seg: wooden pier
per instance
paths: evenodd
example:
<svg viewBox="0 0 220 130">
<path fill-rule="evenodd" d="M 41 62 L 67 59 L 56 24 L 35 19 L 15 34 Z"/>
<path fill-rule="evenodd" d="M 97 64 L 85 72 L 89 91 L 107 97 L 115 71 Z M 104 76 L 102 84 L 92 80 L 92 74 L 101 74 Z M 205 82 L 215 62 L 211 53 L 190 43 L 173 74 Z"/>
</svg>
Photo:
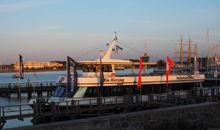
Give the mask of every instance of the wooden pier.
<svg viewBox="0 0 220 130">
<path fill-rule="evenodd" d="M 164 107 L 169 107 L 179 105 L 183 105 L 199 103 L 206 102 L 220 101 L 220 88 L 207 88 L 205 89 L 192 90 L 184 91 L 174 91 L 166 93 L 154 93 L 146 95 L 135 95 L 131 96 L 127 95 L 122 96 L 110 97 L 93 98 L 76 100 L 67 100 L 63 99 L 63 101 L 57 102 L 51 102 L 46 98 L 42 98 L 38 99 L 32 104 L 26 104 L 6 106 L 0 106 L 0 125 L 2 129 L 7 120 L 14 119 L 24 120 L 22 118 L 33 117 L 33 124 L 45 123 L 50 122 L 54 122 L 62 120 L 68 120 L 89 117 L 107 115 L 136 111 L 154 109 Z"/>
<path fill-rule="evenodd" d="M 42 97 L 42 93 L 45 92 L 47 93 L 47 96 L 51 96 L 52 94 L 52 92 L 57 86 L 56 82 L 32 82 L 28 83 L 12 83 L 0 84 L 0 96 L 7 97 L 10 99 L 12 94 L 17 94 L 18 99 L 21 98 L 21 94 L 24 93 L 28 94 L 27 95 L 27 98 L 30 99 L 32 98 L 32 94 L 35 93 L 37 93 L 37 97 L 40 98 Z"/>
</svg>

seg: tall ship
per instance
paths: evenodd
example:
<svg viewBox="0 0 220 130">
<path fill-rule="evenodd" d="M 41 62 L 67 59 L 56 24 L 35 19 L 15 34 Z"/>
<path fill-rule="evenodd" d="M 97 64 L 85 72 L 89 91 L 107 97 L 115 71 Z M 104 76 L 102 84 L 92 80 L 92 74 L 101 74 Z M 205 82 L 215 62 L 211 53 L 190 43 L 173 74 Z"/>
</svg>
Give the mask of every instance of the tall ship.
<svg viewBox="0 0 220 130">
<path fill-rule="evenodd" d="M 133 60 L 115 59 L 111 58 L 112 52 L 118 47 L 118 39 L 116 35 L 115 36 L 108 46 L 107 51 L 101 57 L 94 60 L 87 60 L 76 62 L 72 59 L 69 61 L 67 60 L 67 76 L 60 76 L 57 81 L 60 86 L 54 93 L 55 96 L 59 96 L 64 95 L 73 98 L 97 96 L 97 91 L 102 91 L 102 96 L 116 96 L 126 94 L 128 93 L 133 94 L 137 92 L 138 78 L 138 74 L 133 71 L 138 70 L 134 68 L 139 66 L 139 60 Z M 150 89 L 159 88 L 166 89 L 166 75 L 165 71 L 161 72 L 150 73 L 146 73 L 143 71 L 148 71 L 149 66 L 155 66 L 158 64 L 155 62 L 149 62 L 149 57 L 147 57 L 147 60 L 143 60 L 142 65 L 143 70 L 141 73 L 141 91 L 144 95 L 144 93 L 148 93 Z M 200 83 L 204 81 L 205 77 L 204 75 L 197 72 L 179 72 L 177 69 L 170 72 L 168 83 L 170 88 L 174 89 L 181 86 L 182 88 L 187 87 L 195 86 L 195 84 L 200 85 Z M 120 70 L 120 73 L 117 71 L 116 66 L 124 67 L 125 65 L 126 69 Z M 77 74 L 76 68 L 80 68 L 82 70 L 82 74 L 80 75 Z M 124 74 L 123 71 L 129 72 Z M 146 54 L 145 56 L 141 58 L 146 58 Z M 71 69 L 71 64 L 72 66 L 72 72 Z"/>
</svg>

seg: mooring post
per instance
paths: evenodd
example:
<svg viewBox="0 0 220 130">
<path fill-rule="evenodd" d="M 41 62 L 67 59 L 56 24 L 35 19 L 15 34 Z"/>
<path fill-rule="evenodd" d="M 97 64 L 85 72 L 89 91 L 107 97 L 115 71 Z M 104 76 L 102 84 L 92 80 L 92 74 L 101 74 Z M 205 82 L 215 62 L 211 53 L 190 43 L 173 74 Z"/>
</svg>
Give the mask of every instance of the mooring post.
<svg viewBox="0 0 220 130">
<path fill-rule="evenodd" d="M 40 87 L 40 99 L 42 96 L 42 91 L 43 87 L 42 89 L 43 85 L 41 82 Z"/>
<path fill-rule="evenodd" d="M 18 120 L 24 121 L 22 114 L 22 105 L 19 105 L 19 115 Z"/>
<path fill-rule="evenodd" d="M 2 117 L 2 107 L 0 105 L 0 117 Z"/>
<path fill-rule="evenodd" d="M 28 99 L 31 99 L 32 98 L 32 94 L 31 90 L 29 91 L 28 92 Z"/>
<path fill-rule="evenodd" d="M 11 97 L 11 83 L 9 83 L 8 86 L 8 98 L 10 101 Z"/>
<path fill-rule="evenodd" d="M 51 96 L 50 95 L 50 92 L 51 91 L 47 90 L 47 97 Z"/>
<path fill-rule="evenodd" d="M 51 114 L 52 112 L 51 116 L 52 115 L 50 119 L 51 122 L 54 122 L 58 120 L 56 118 L 58 113 L 56 109 L 56 103 L 55 102 L 51 102 Z"/>
<path fill-rule="evenodd" d="M 20 101 L 21 95 L 20 90 L 17 94 L 17 97 Z"/>
<path fill-rule="evenodd" d="M 200 95 L 202 98 L 203 94 L 203 90 L 204 89 L 200 88 Z"/>
<path fill-rule="evenodd" d="M 33 124 L 38 124 L 38 123 L 40 119 L 40 115 L 38 109 L 38 103 L 34 101 L 33 102 L 33 121 L 32 119 Z"/>
</svg>

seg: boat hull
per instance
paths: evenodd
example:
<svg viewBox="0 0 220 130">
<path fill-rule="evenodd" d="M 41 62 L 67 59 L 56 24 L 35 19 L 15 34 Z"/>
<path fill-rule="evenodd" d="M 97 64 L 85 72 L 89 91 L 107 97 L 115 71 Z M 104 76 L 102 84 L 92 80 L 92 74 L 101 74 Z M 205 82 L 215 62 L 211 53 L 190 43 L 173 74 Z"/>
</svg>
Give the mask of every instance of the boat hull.
<svg viewBox="0 0 220 130">
<path fill-rule="evenodd" d="M 138 76 L 132 77 L 125 76 L 123 77 L 105 77 L 103 86 L 112 86 L 110 87 L 117 86 L 133 86 L 137 85 Z M 173 75 L 169 76 L 169 78 L 168 83 L 173 84 L 191 83 L 195 83 L 202 82 L 205 80 L 205 76 L 201 74 L 202 75 Z M 142 86 L 147 85 L 167 84 L 166 80 L 166 76 L 142 76 Z M 81 87 L 95 87 L 100 86 L 100 83 L 99 78 L 84 77 L 80 77 L 79 79 L 78 77 L 78 86 Z"/>
</svg>

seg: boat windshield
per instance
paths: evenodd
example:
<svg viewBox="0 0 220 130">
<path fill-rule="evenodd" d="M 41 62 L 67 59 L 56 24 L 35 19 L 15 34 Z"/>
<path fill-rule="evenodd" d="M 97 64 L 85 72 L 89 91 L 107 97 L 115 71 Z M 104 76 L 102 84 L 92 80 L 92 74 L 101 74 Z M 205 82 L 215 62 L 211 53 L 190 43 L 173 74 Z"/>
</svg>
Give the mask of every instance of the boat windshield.
<svg viewBox="0 0 220 130">
<path fill-rule="evenodd" d="M 81 64 L 81 68 L 83 72 L 99 72 L 100 70 L 100 65 L 95 65 L 87 64 L 83 64 L 82 66 Z M 104 70 L 102 71 L 107 72 L 112 72 L 112 66 L 109 64 L 103 64 L 103 66 Z"/>
</svg>

